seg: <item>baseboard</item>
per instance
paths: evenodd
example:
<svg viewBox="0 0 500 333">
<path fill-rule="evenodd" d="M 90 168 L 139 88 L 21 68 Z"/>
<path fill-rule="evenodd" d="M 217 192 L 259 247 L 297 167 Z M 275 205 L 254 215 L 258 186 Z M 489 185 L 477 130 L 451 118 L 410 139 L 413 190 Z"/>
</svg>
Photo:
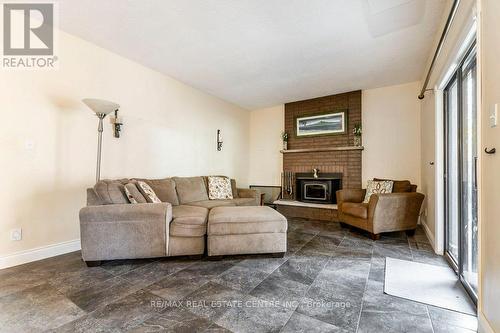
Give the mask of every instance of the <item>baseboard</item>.
<svg viewBox="0 0 500 333">
<path fill-rule="evenodd" d="M 422 222 L 421 224 L 427 237 L 428 238 L 432 248 L 433 248 L 434 252 L 436 252 L 435 241 L 435 237 L 433 233 L 431 232 L 429 228 L 425 222 Z"/>
<path fill-rule="evenodd" d="M 488 321 L 482 312 L 483 311 L 478 311 L 478 333 L 495 333 L 493 329 L 490 325 Z"/>
<path fill-rule="evenodd" d="M 8 255 L 0 257 L 0 269 L 6 268 L 23 264 L 59 255 L 71 252 L 80 250 L 81 246 L 80 239 L 73 240 L 59 243 L 18 252 Z"/>
</svg>

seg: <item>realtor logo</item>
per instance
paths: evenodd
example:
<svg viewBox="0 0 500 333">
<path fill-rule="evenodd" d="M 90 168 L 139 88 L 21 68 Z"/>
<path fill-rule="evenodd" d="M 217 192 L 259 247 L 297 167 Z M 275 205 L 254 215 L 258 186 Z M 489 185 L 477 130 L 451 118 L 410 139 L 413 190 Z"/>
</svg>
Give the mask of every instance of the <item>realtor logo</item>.
<svg viewBox="0 0 500 333">
<path fill-rule="evenodd" d="M 3 3 L 3 51 L 2 68 L 17 69 L 24 69 L 53 68 L 57 58 L 54 54 L 54 3 Z"/>
</svg>

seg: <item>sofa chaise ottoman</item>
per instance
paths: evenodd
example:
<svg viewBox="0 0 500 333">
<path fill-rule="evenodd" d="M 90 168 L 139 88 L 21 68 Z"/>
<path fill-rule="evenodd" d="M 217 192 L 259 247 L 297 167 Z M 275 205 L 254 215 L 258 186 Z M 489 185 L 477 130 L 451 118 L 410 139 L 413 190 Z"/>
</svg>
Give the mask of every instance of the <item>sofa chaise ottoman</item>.
<svg viewBox="0 0 500 333">
<path fill-rule="evenodd" d="M 208 256 L 215 256 L 245 254 L 256 254 L 271 253 L 283 256 L 287 248 L 287 220 L 283 215 L 269 207 L 265 206 L 241 207 L 218 207 L 211 209 L 208 219 L 207 242 L 207 248 Z"/>
</svg>

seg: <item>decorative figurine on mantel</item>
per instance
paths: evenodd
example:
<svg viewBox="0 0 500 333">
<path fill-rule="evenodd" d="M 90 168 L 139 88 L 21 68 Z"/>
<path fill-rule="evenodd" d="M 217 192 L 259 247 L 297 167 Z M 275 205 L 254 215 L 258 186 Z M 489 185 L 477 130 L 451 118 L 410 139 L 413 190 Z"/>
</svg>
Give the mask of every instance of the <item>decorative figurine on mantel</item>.
<svg viewBox="0 0 500 333">
<path fill-rule="evenodd" d="M 313 168 L 313 178 L 317 179 L 319 177 L 318 172 L 319 174 L 319 169 L 315 168 Z"/>
<path fill-rule="evenodd" d="M 354 139 L 354 146 L 358 147 L 361 146 L 362 125 L 358 123 L 359 124 L 355 124 L 353 129 Z"/>
<path fill-rule="evenodd" d="M 288 133 L 285 131 L 283 131 L 281 135 L 283 143 L 283 150 L 287 150 L 288 146 L 287 147 L 288 139 Z"/>
</svg>

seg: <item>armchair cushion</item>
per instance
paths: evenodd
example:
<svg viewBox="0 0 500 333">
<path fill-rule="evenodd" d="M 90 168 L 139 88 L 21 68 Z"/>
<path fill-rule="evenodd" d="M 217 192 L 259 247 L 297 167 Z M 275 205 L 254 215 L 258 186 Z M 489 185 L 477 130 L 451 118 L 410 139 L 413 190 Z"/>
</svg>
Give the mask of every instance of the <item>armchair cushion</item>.
<svg viewBox="0 0 500 333">
<path fill-rule="evenodd" d="M 366 203 L 360 203 L 344 202 L 342 205 L 342 210 L 343 214 L 349 215 L 355 217 L 363 219 L 367 219 L 368 215 L 368 204 Z"/>
<path fill-rule="evenodd" d="M 415 190 L 412 190 L 412 184 L 407 180 L 392 180 L 393 182 L 393 186 L 392 193 L 399 193 L 414 192 L 416 191 L 416 187 L 415 185 Z M 372 180 L 377 181 L 386 181 L 390 179 L 383 179 L 375 178 Z"/>
</svg>

